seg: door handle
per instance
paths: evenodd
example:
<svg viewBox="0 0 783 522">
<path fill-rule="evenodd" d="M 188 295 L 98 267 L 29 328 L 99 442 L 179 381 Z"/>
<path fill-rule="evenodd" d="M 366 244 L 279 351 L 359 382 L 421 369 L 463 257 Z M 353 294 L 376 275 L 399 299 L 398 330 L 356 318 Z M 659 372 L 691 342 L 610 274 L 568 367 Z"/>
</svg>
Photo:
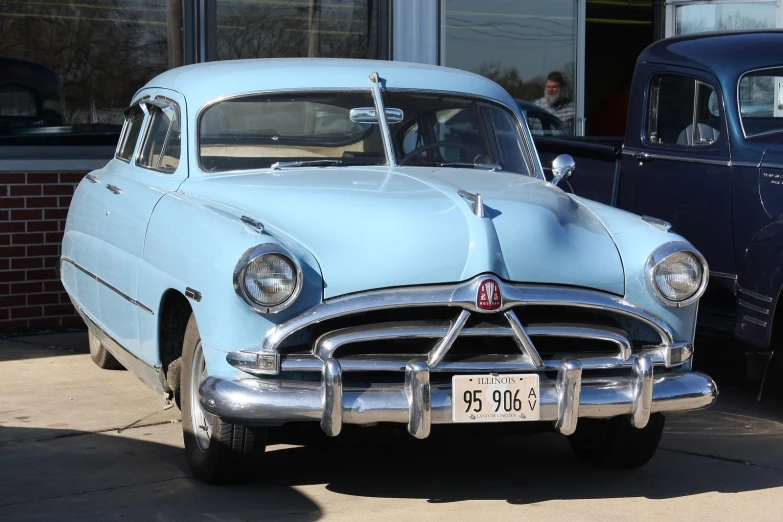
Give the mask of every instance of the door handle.
<svg viewBox="0 0 783 522">
<path fill-rule="evenodd" d="M 122 193 L 122 189 L 116 186 L 109 184 L 108 185 L 107 183 L 106 188 L 111 191 L 115 194 L 120 194 Z"/>
<path fill-rule="evenodd" d="M 634 157 L 641 162 L 648 161 L 652 160 L 653 158 L 652 154 L 645 152 L 638 152 L 636 153 L 635 153 Z"/>
<path fill-rule="evenodd" d="M 85 176 L 88 181 L 94 184 L 98 183 L 99 181 L 99 180 L 96 176 L 89 174 Z"/>
</svg>

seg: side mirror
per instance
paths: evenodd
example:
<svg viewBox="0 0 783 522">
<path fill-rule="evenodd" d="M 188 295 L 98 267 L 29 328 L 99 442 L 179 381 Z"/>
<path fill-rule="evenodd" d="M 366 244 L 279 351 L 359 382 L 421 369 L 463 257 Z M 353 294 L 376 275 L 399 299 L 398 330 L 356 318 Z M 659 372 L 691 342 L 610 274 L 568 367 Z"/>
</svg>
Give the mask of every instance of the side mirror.
<svg viewBox="0 0 783 522">
<path fill-rule="evenodd" d="M 569 154 L 563 154 L 558 156 L 553 160 L 552 165 L 553 179 L 551 183 L 556 186 L 562 181 L 568 179 L 573 173 L 575 169 L 575 161 Z"/>
</svg>

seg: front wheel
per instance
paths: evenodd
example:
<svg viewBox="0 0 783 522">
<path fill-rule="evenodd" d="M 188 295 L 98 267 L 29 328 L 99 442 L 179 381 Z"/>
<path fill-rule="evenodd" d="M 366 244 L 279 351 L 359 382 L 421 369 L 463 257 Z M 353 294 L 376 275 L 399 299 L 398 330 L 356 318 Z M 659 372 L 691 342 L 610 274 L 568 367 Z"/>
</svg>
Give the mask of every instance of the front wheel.
<svg viewBox="0 0 783 522">
<path fill-rule="evenodd" d="M 609 469 L 630 469 L 642 466 L 652 458 L 658 447 L 664 427 L 665 419 L 661 413 L 652 414 L 647 425 L 643 428 L 639 429 L 632 426 L 628 418 L 624 417 L 617 417 L 609 419 L 579 419 L 575 433 L 568 437 L 569 444 L 576 455 L 580 458 L 599 467 Z"/>
<path fill-rule="evenodd" d="M 204 482 L 212 484 L 234 483 L 248 480 L 258 469 L 265 450 L 267 432 L 266 428 L 253 428 L 227 423 L 203 410 L 199 404 L 198 390 L 200 383 L 207 374 L 204 356 L 195 316 L 191 315 L 183 340 L 181 391 L 181 403 L 183 435 L 187 460 L 193 474 Z"/>
</svg>

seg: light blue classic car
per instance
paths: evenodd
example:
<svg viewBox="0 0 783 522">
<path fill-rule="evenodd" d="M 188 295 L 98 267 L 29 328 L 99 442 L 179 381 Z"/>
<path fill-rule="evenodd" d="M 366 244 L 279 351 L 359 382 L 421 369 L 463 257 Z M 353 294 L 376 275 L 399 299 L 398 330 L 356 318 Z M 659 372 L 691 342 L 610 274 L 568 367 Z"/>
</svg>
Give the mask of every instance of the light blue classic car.
<svg viewBox="0 0 783 522">
<path fill-rule="evenodd" d="M 412 437 L 423 438 L 447 423 L 544 422 L 567 437 L 577 455 L 602 467 L 639 467 L 653 456 L 663 431 L 664 413 L 700 409 L 714 403 L 718 392 L 712 379 L 691 369 L 697 303 L 705 289 L 709 270 L 701 254 L 660 220 L 640 217 L 565 193 L 557 184 L 575 170 L 568 156 L 555 159 L 553 182 L 546 182 L 525 118 L 507 91 L 483 77 L 452 69 L 394 62 L 303 59 L 212 62 L 178 68 L 156 77 L 133 97 L 114 159 L 81 181 L 70 208 L 62 250 L 61 280 L 89 328 L 93 360 L 101 367 L 124 366 L 181 407 L 186 454 L 194 475 L 207 482 L 231 482 L 249 477 L 259 466 L 269 428 L 292 422 L 317 422 L 328 435 L 337 436 L 346 424 L 405 423 Z"/>
</svg>

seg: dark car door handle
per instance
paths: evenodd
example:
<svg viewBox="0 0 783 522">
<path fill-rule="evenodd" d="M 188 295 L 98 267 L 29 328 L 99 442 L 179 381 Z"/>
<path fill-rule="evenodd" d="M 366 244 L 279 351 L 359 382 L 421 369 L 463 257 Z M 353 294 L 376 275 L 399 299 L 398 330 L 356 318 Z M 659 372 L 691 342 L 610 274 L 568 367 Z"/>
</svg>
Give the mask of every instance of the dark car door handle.
<svg viewBox="0 0 783 522">
<path fill-rule="evenodd" d="M 107 183 L 106 188 L 111 191 L 115 194 L 120 194 L 122 193 L 122 189 L 118 187 L 113 185 L 108 184 Z"/>
<path fill-rule="evenodd" d="M 648 161 L 652 159 L 654 159 L 653 158 L 652 154 L 645 152 L 637 152 L 634 156 L 637 160 L 642 161 Z"/>
<path fill-rule="evenodd" d="M 88 181 L 94 184 L 98 183 L 99 181 L 99 180 L 96 176 L 89 174 L 85 176 Z"/>
</svg>

